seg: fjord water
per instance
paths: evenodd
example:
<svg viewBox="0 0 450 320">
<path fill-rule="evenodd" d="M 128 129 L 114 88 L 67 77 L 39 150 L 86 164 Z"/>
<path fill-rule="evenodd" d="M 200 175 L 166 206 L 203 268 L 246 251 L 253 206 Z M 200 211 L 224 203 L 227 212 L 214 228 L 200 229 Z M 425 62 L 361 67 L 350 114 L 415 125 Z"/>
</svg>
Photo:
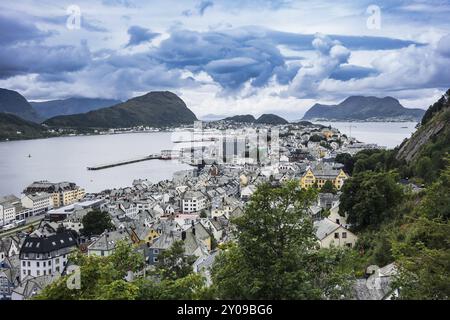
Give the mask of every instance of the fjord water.
<svg viewBox="0 0 450 320">
<path fill-rule="evenodd" d="M 96 192 L 111 188 L 131 186 L 133 180 L 141 178 L 156 182 L 167 179 L 171 179 L 174 172 L 180 170 L 190 168 L 190 166 L 173 161 L 152 160 L 96 171 L 88 171 L 87 167 L 146 156 L 167 149 L 172 149 L 174 145 L 171 140 L 171 133 L 163 132 L 159 133 L 134 133 L 109 135 L 62 137 L 46 139 L 6 142 L 0 143 L 0 196 L 13 193 L 19 195 L 25 187 L 34 181 L 40 180 L 59 181 L 71 181 L 86 189 L 87 192 Z"/>
<path fill-rule="evenodd" d="M 41 180 L 75 182 L 89 192 L 96 192 L 110 188 L 130 186 L 133 180 L 141 178 L 156 182 L 166 179 L 171 179 L 175 171 L 191 168 L 176 161 L 167 161 L 153 160 L 126 165 L 98 171 L 88 171 L 87 167 L 146 156 L 167 149 L 172 149 L 176 146 L 172 142 L 172 133 L 164 132 L 156 133 L 136 133 L 109 135 L 65 137 L 24 141 L 4 142 L 0 143 L 0 196 L 12 193 L 18 196 L 25 187 L 34 181 Z M 361 141 L 368 143 L 375 143 L 392 149 L 413 133 L 416 123 L 370 122 L 359 123 L 355 122 L 322 122 L 322 124 L 337 128 L 343 133 L 350 135 L 351 125 L 351 135 Z"/>
<path fill-rule="evenodd" d="M 401 144 L 405 138 L 409 138 L 414 131 L 417 124 L 416 122 L 320 122 L 316 122 L 317 123 L 328 126 L 330 125 L 335 128 L 339 129 L 341 133 L 351 136 L 364 143 L 373 143 L 392 149 Z"/>
</svg>

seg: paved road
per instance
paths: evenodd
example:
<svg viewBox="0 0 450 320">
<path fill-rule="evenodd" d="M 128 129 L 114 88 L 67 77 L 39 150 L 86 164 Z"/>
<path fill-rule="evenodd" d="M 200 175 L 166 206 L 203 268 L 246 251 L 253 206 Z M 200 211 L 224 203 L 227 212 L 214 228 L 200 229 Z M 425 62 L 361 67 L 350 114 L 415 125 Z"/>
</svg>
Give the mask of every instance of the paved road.
<svg viewBox="0 0 450 320">
<path fill-rule="evenodd" d="M 45 215 L 40 215 L 38 216 L 34 216 L 26 219 L 26 224 L 23 226 L 17 227 L 13 229 L 8 230 L 3 232 L 0 232 L 0 238 L 15 234 L 20 231 L 24 230 L 31 226 L 35 226 L 39 225 L 40 221 L 44 219 L 45 217 Z"/>
</svg>

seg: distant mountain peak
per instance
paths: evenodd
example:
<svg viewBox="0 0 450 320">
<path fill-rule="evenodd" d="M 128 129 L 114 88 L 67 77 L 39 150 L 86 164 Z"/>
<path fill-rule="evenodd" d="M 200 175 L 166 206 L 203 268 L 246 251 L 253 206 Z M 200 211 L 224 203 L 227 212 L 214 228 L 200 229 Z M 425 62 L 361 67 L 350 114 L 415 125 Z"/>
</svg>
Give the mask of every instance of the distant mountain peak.
<svg viewBox="0 0 450 320">
<path fill-rule="evenodd" d="M 108 107 L 121 103 L 122 101 L 110 99 L 95 98 L 79 97 L 70 97 L 70 98 L 58 100 L 53 100 L 42 102 L 31 102 L 32 107 L 36 110 L 40 117 L 44 119 L 48 119 L 57 116 L 69 115 L 83 113 L 103 108 Z"/>
<path fill-rule="evenodd" d="M 175 94 L 169 91 L 154 91 L 143 95 L 129 99 L 128 101 L 109 107 L 96 110 L 85 113 L 66 116 L 61 116 L 48 119 L 45 123 L 50 126 L 60 127 L 99 128 L 110 128 L 143 126 L 162 127 L 193 123 L 197 119 L 195 115 L 186 105 L 182 99 Z"/>
<path fill-rule="evenodd" d="M 426 110 L 418 109 L 410 109 L 403 107 L 397 99 L 389 96 L 381 98 L 373 96 L 350 96 L 337 105 L 328 105 L 316 104 L 307 111 L 302 119 L 307 120 L 319 120 L 357 121 L 380 120 L 414 121 L 420 120 Z"/>
<path fill-rule="evenodd" d="M 7 89 L 0 88 L 0 112 L 10 113 L 28 121 L 39 122 L 39 117 L 28 101 L 19 93 L 15 91 Z"/>
</svg>

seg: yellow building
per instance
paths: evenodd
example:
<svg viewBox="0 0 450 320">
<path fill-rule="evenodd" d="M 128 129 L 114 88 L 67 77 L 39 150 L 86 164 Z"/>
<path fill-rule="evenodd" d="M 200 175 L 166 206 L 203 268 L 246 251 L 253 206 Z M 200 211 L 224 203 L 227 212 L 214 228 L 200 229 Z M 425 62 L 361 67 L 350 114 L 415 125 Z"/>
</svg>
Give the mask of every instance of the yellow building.
<svg viewBox="0 0 450 320">
<path fill-rule="evenodd" d="M 81 188 L 77 187 L 76 189 L 70 190 L 63 190 L 57 191 L 52 194 L 53 204 L 55 208 L 69 205 L 79 201 L 85 196 L 85 190 Z"/>
<path fill-rule="evenodd" d="M 327 181 L 331 181 L 337 190 L 341 189 L 345 181 L 349 176 L 341 169 L 338 170 L 330 168 L 317 167 L 316 169 L 309 168 L 300 180 L 300 184 L 302 188 L 308 188 L 317 185 L 318 188 L 322 188 Z"/>
<path fill-rule="evenodd" d="M 23 193 L 27 195 L 41 192 L 45 192 L 52 195 L 53 207 L 56 208 L 69 205 L 79 201 L 85 196 L 85 190 L 81 188 L 74 183 L 70 182 L 65 182 L 53 183 L 45 180 L 43 181 L 38 181 L 34 182 L 25 189 Z"/>
</svg>

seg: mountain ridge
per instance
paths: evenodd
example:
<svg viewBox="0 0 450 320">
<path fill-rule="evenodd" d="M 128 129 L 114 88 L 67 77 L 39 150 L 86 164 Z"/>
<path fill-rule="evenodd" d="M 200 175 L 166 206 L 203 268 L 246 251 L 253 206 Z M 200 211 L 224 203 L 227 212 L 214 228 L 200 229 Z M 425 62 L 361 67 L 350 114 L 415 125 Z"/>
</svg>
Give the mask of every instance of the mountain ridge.
<svg viewBox="0 0 450 320">
<path fill-rule="evenodd" d="M 419 121 L 426 112 L 422 109 L 411 109 L 403 107 L 398 100 L 392 97 L 388 97 L 380 98 L 372 96 L 350 96 L 340 103 L 336 105 L 315 104 L 303 116 L 302 120 L 325 120 L 329 121 L 333 120 L 346 121 L 359 121 L 382 120 L 388 121 L 392 120 L 405 121 Z"/>
<path fill-rule="evenodd" d="M 0 112 L 9 113 L 19 117 L 25 120 L 36 122 L 40 122 L 41 120 L 36 111 L 32 107 L 30 103 L 26 99 L 26 98 L 16 91 L 2 88 L 0 88 Z"/>
<path fill-rule="evenodd" d="M 141 96 L 135 97 L 125 102 L 109 107 L 74 115 L 59 116 L 48 119 L 44 123 L 51 127 L 92 128 L 119 128 L 141 126 L 162 127 L 186 124 L 190 124 L 197 120 L 196 116 L 186 105 L 182 99 L 172 92 L 166 91 L 153 91 Z"/>
<path fill-rule="evenodd" d="M 30 102 L 31 105 L 41 118 L 45 119 L 45 120 L 56 116 L 69 115 L 81 113 L 85 113 L 91 111 L 103 108 L 108 107 L 121 103 L 123 101 L 111 99 L 88 98 L 80 97 L 72 97 L 70 98 L 57 100 L 53 100 L 41 102 Z"/>
</svg>

